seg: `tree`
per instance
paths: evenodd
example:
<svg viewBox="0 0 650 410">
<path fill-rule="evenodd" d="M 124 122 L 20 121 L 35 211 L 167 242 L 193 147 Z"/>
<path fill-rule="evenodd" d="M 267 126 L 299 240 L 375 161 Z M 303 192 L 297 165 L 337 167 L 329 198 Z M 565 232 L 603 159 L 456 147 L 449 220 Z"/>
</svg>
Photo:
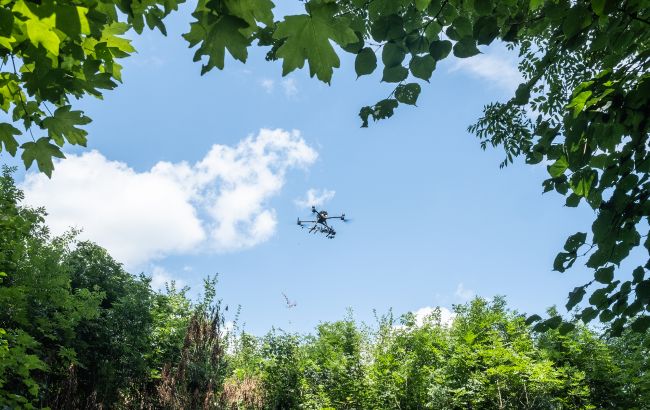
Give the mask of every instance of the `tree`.
<svg viewBox="0 0 650 410">
<path fill-rule="evenodd" d="M 554 262 L 554 270 L 565 271 L 580 257 L 589 257 L 585 264 L 594 271 L 594 280 L 572 290 L 566 309 L 577 307 L 594 283 L 605 285 L 590 294 L 589 305 L 578 314 L 585 323 L 597 317 L 619 335 L 630 320 L 631 327 L 642 332 L 650 327 L 650 281 L 645 274 L 650 262 L 633 270 L 631 281 L 615 280 L 617 266 L 639 245 L 650 250 L 650 241 L 645 223 L 650 215 L 650 159 L 648 152 L 650 77 L 650 9 L 648 0 L 584 0 L 573 2 L 566 0 L 310 0 L 305 2 L 305 13 L 275 19 L 271 0 L 198 0 L 186 39 L 196 49 L 194 60 L 202 62 L 201 73 L 224 68 L 226 54 L 245 62 L 251 44 L 269 48 L 267 60 L 282 60 L 283 75 L 308 64 L 310 75 L 329 84 L 342 52 L 355 54 L 355 70 L 360 77 L 382 69 L 382 81 L 396 85 L 387 98 L 360 110 L 362 125 L 392 116 L 399 104 L 414 105 L 422 89 L 421 83 L 429 80 L 438 62 L 450 56 L 468 58 L 481 53 L 477 47 L 497 40 L 520 52 L 520 70 L 526 79 L 508 102 L 487 104 L 483 117 L 469 129 L 480 137 L 482 146 L 503 146 L 507 154 L 502 166 L 523 155 L 528 163 L 551 163 L 544 191 L 554 190 L 567 197 L 567 207 L 578 206 L 583 200 L 597 213 L 589 236 L 583 231 L 571 236 Z M 165 33 L 163 21 L 183 0 L 149 0 L 141 2 L 66 0 L 10 0 L 1 9 L 0 56 L 9 70 L 0 74 L 0 107 L 31 133 L 37 127 L 48 134 L 25 142 L 23 132 L 10 123 L 0 123 L 0 146 L 15 156 L 20 148 L 26 168 L 36 161 L 40 171 L 52 175 L 52 158 L 64 156 L 60 149 L 65 143 L 85 145 L 86 133 L 80 127 L 90 119 L 71 108 L 70 99 L 88 94 L 101 97 L 101 90 L 112 89 L 120 79 L 120 67 L 116 60 L 134 52 L 130 44 L 121 35 L 131 28 L 140 34 L 146 25 Z M 538 330 L 571 325 L 553 317 L 538 324 Z"/>
<path fill-rule="evenodd" d="M 102 293 L 91 289 L 72 289 L 68 271 L 62 262 L 70 244 L 70 235 L 51 239 L 43 220 L 44 211 L 25 208 L 19 204 L 24 195 L 15 187 L 10 168 L 5 167 L 0 178 L 0 262 L 0 307 L 0 401 L 0 405 L 12 407 L 23 406 L 29 408 L 32 402 L 39 398 L 47 402 L 55 402 L 61 397 L 66 396 L 65 384 L 59 382 L 69 377 L 69 370 L 79 363 L 76 353 L 71 347 L 76 335 L 75 331 L 80 321 L 95 318 Z"/>
</svg>

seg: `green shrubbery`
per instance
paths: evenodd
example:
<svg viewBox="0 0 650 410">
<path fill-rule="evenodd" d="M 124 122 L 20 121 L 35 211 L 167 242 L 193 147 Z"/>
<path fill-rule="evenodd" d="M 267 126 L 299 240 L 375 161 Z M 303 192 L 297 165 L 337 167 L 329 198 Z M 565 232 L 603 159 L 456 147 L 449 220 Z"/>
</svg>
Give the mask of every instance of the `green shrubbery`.
<svg viewBox="0 0 650 410">
<path fill-rule="evenodd" d="M 16 188 L 9 169 L 4 169 L 0 184 L 0 409 L 29 408 L 76 409 L 80 408 L 253 409 L 520 409 L 650 408 L 649 333 L 625 333 L 619 338 L 607 338 L 582 325 L 535 334 L 522 316 L 508 309 L 503 299 L 486 300 L 479 298 L 455 308 L 453 322 L 444 323 L 436 310 L 423 321 L 408 313 L 396 321 L 390 314 L 379 318 L 375 326 L 359 325 L 350 317 L 340 321 L 320 324 L 313 335 L 290 334 L 275 330 L 262 337 L 226 330 L 223 309 L 216 297 L 216 279 L 206 279 L 202 300 L 194 302 L 172 284 L 163 292 L 152 291 L 148 277 L 131 275 L 103 249 L 91 243 L 75 241 L 75 233 L 53 238 L 44 223 L 45 211 L 21 207 L 22 193 Z"/>
</svg>

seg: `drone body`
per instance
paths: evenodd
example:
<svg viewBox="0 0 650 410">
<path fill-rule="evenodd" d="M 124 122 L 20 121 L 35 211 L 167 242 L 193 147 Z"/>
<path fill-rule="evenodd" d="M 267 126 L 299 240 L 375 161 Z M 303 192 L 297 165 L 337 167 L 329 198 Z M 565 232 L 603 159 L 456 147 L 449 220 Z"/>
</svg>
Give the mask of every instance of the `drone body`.
<svg viewBox="0 0 650 410">
<path fill-rule="evenodd" d="M 312 206 L 312 212 L 314 215 L 314 220 L 302 220 L 298 217 L 297 224 L 303 228 L 309 228 L 309 233 L 320 233 L 324 234 L 327 238 L 332 239 L 336 234 L 336 232 L 331 225 L 328 224 L 328 220 L 333 219 L 339 219 L 346 222 L 345 215 L 344 213 L 339 216 L 329 216 L 327 211 L 318 211 L 315 206 Z"/>
</svg>

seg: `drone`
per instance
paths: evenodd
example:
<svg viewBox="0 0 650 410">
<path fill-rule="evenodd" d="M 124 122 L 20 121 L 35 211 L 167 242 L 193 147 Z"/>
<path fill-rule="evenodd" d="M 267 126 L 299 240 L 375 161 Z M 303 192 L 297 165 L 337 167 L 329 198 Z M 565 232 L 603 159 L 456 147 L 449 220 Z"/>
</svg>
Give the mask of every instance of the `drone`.
<svg viewBox="0 0 650 410">
<path fill-rule="evenodd" d="M 336 235 L 336 231 L 326 222 L 330 219 L 339 219 L 343 221 L 347 221 L 344 213 L 339 216 L 329 216 L 327 211 L 318 211 L 315 206 L 312 206 L 312 213 L 314 214 L 315 220 L 302 220 L 298 217 L 297 225 L 303 228 L 309 228 L 309 233 L 320 233 L 324 234 L 326 238 L 332 239 Z"/>
</svg>

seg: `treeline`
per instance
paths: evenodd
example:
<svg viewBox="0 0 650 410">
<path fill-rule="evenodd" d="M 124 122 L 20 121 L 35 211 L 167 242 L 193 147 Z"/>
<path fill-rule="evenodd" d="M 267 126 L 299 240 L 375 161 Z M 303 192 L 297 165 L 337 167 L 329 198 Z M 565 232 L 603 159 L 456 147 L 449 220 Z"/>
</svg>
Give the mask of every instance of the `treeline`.
<svg viewBox="0 0 650 410">
<path fill-rule="evenodd" d="M 529 409 L 650 408 L 649 334 L 625 333 L 620 338 L 607 338 L 581 325 L 563 335 L 557 329 L 536 335 L 520 315 L 508 309 L 503 299 L 488 301 L 479 298 L 454 308 L 454 321 L 445 324 L 436 310 L 422 322 L 411 313 L 396 319 L 389 315 L 379 317 L 373 327 L 358 324 L 350 317 L 337 322 L 320 324 L 313 335 L 299 335 L 273 330 L 262 338 L 225 328 L 224 309 L 217 298 L 214 277 L 205 281 L 202 299 L 192 302 L 184 289 L 176 289 L 172 284 L 165 292 L 152 291 L 148 277 L 131 275 L 102 248 L 92 243 L 75 241 L 75 233 L 53 238 L 44 223 L 45 210 L 22 207 L 23 193 L 15 186 L 10 169 L 4 168 L 0 183 L 0 409 L 29 408 L 76 409 L 418 409 Z"/>
</svg>

